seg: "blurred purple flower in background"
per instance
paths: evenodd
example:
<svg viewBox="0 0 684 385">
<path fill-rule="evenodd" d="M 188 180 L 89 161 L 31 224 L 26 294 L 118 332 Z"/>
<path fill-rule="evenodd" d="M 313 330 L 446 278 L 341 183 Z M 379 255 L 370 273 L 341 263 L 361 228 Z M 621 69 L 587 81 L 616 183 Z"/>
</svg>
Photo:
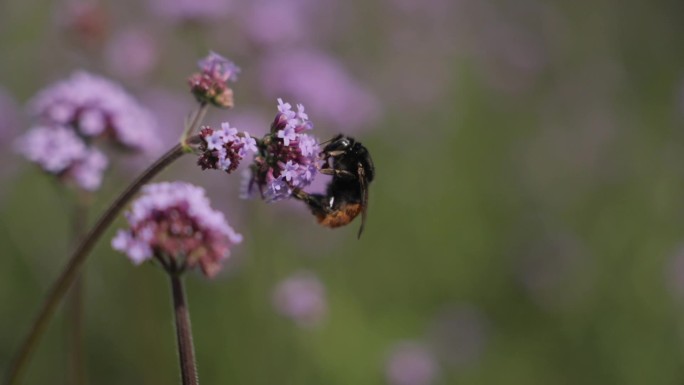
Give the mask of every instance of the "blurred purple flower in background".
<svg viewBox="0 0 684 385">
<path fill-rule="evenodd" d="M 313 124 L 309 120 L 303 105 L 298 104 L 296 112 L 292 110 L 292 106 L 278 98 L 278 111 L 271 127 L 271 132 L 264 137 L 259 143 L 259 153 L 255 158 L 249 174 L 245 174 L 250 180 L 244 184 L 245 188 L 241 194 L 244 198 L 252 196 L 255 188 L 259 191 L 263 198 L 269 202 L 289 198 L 295 188 L 305 188 L 313 181 L 318 169 L 320 160 L 318 156 L 319 148 L 318 141 L 312 136 L 305 132 L 313 129 Z"/>
<path fill-rule="evenodd" d="M 57 3 L 55 14 L 55 22 L 58 28 L 63 30 L 78 43 L 87 48 L 92 48 L 99 47 L 106 39 L 109 32 L 110 14 L 101 2 L 86 0 L 64 0 Z"/>
<path fill-rule="evenodd" d="M 269 48 L 273 48 L 302 43 L 310 44 L 317 40 L 329 38 L 331 34 L 339 29 L 340 20 L 344 19 L 342 9 L 345 3 L 334 0 L 255 0 L 253 1 L 243 2 L 239 20 L 240 26 L 247 39 L 256 44 Z"/>
<path fill-rule="evenodd" d="M 300 40 L 306 36 L 307 26 L 302 14 L 292 3 L 292 1 L 252 1 L 247 7 L 245 11 L 245 17 L 241 19 L 246 36 L 251 40 L 259 44 L 266 45 L 271 45 L 291 43 Z"/>
<path fill-rule="evenodd" d="M 331 123 L 335 126 L 334 131 L 342 131 L 352 133 L 373 124 L 378 118 L 381 112 L 380 104 L 376 97 L 347 71 L 342 64 L 324 53 L 308 49 L 300 49 L 272 53 L 264 58 L 260 68 L 262 87 L 266 95 L 273 97 L 284 94 L 303 101 L 315 112 L 317 118 Z"/>
<path fill-rule="evenodd" d="M 558 31 L 548 31 L 549 26 L 557 27 L 563 24 L 543 2 L 527 1 L 511 2 L 467 1 L 455 2 L 455 15 L 460 18 L 456 25 L 455 35 L 466 37 L 462 42 L 466 49 L 478 62 L 478 68 L 492 87 L 502 91 L 517 93 L 528 90 L 536 81 L 547 66 L 548 55 L 544 37 Z M 468 14 L 467 18 L 459 17 Z"/>
<path fill-rule="evenodd" d="M 456 368 L 462 368 L 476 364 L 484 353 L 489 339 L 490 322 L 476 307 L 469 305 L 454 305 L 438 313 L 428 332 L 429 343 L 439 360 Z"/>
<path fill-rule="evenodd" d="M 181 23 L 207 23 L 219 21 L 230 14 L 234 2 L 230 0 L 148 0 L 148 6 L 150 10 L 154 15 L 172 22 Z"/>
<path fill-rule="evenodd" d="M 181 271 L 199 266 L 206 277 L 214 277 L 220 270 L 223 262 L 230 254 L 231 246 L 242 242 L 242 236 L 234 231 L 222 213 L 212 209 L 204 189 L 184 182 L 167 182 L 143 186 L 142 196 L 133 203 L 131 209 L 126 215 L 130 226 L 130 230 L 120 230 L 112 241 L 113 248 L 127 254 L 133 263 L 138 264 L 155 257 L 166 269 Z"/>
<path fill-rule="evenodd" d="M 153 36 L 147 30 L 140 28 L 127 28 L 116 33 L 109 42 L 105 49 L 105 58 L 107 63 L 107 67 L 115 74 L 123 78 L 134 79 L 139 79 L 149 74 L 157 64 L 159 55 L 157 43 Z"/>
<path fill-rule="evenodd" d="M 117 144 L 129 149 L 140 151 L 148 151 L 158 146 L 155 133 L 156 124 L 151 114 L 120 86 L 104 78 L 81 71 L 72 74 L 68 79 L 58 82 L 39 92 L 29 104 L 30 112 L 45 124 L 53 124 L 73 127 L 82 137 L 104 137 L 112 140 Z"/>
<path fill-rule="evenodd" d="M 387 381 L 390 385 L 426 385 L 433 384 L 439 376 L 439 368 L 431 352 L 423 344 L 413 341 L 405 341 L 399 343 L 392 347 L 386 362 L 385 373 Z"/>
<path fill-rule="evenodd" d="M 31 161 L 39 165 L 44 171 L 57 176 L 63 180 L 74 183 L 82 189 L 90 191 L 96 190 L 100 186 L 103 173 L 108 163 L 107 158 L 98 150 L 88 146 L 80 139 L 72 129 L 60 126 L 53 127 L 34 127 L 16 141 L 14 149 Z"/>
<path fill-rule="evenodd" d="M 273 304 L 277 312 L 293 320 L 297 325 L 307 328 L 319 326 L 327 314 L 327 307 L 326 290 L 324 285 L 314 273 L 307 271 L 300 271 L 291 275 L 277 285 L 273 294 Z"/>
</svg>

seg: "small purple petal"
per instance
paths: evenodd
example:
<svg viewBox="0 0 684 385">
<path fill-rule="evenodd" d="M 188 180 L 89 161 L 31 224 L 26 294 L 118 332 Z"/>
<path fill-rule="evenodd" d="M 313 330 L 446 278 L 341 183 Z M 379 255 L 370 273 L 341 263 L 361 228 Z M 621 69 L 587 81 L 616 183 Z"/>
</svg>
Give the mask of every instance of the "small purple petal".
<svg viewBox="0 0 684 385">
<path fill-rule="evenodd" d="M 297 139 L 297 134 L 295 131 L 294 127 L 292 125 L 288 124 L 284 129 L 278 131 L 277 133 L 277 137 L 283 139 L 283 144 L 284 142 L 285 146 L 289 146 L 291 141 L 293 141 Z"/>
<path fill-rule="evenodd" d="M 291 119 L 295 118 L 295 112 L 290 109 L 292 108 L 291 104 L 283 102 L 282 98 L 277 98 L 278 104 L 278 109 L 287 119 Z"/>
</svg>

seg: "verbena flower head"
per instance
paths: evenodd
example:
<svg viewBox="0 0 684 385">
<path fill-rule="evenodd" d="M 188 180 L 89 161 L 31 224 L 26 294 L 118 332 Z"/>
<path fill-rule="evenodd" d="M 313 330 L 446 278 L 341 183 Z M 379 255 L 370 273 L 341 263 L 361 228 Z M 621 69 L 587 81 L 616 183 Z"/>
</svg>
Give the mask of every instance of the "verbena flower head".
<svg viewBox="0 0 684 385">
<path fill-rule="evenodd" d="M 200 72 L 192 74 L 188 80 L 192 93 L 200 103 L 208 103 L 221 108 L 230 108 L 234 107 L 233 92 L 229 86 L 228 81 L 235 82 L 240 69 L 231 61 L 214 52 L 210 52 L 208 56 L 200 60 L 198 64 Z"/>
<path fill-rule="evenodd" d="M 17 140 L 15 144 L 16 151 L 41 167 L 44 171 L 57 176 L 64 181 L 71 182 L 84 190 L 93 191 L 100 187 L 103 174 L 108 164 L 106 156 L 99 151 L 86 145 L 72 129 L 60 126 L 55 127 L 35 127 Z"/>
<path fill-rule="evenodd" d="M 256 187 L 267 201 L 275 201 L 290 197 L 294 188 L 303 188 L 311 184 L 317 172 L 319 165 L 319 145 L 317 140 L 306 132 L 313 128 L 303 105 L 298 104 L 296 112 L 292 110 L 292 106 L 278 98 L 278 112 L 271 126 L 271 131 L 259 143 L 259 152 L 255 158 L 247 188 L 242 196 L 249 196 Z"/>
<path fill-rule="evenodd" d="M 386 362 L 386 375 L 388 384 L 393 385 L 429 385 L 435 383 L 439 370 L 436 361 L 433 356 L 422 344 L 411 341 L 405 341 L 394 346 Z"/>
<path fill-rule="evenodd" d="M 305 327 L 314 327 L 322 321 L 327 313 L 327 304 L 325 287 L 315 274 L 307 271 L 300 271 L 287 278 L 278 285 L 275 290 L 273 296 L 273 303 L 276 310 L 281 314 L 291 319 L 300 326 Z"/>
<path fill-rule="evenodd" d="M 229 257 L 231 246 L 242 242 L 242 236 L 234 231 L 221 212 L 213 210 L 203 188 L 182 182 L 168 182 L 148 185 L 143 188 L 142 196 L 133 203 L 130 211 L 126 215 L 131 229 L 119 231 L 112 241 L 113 248 L 127 254 L 136 265 L 153 258 L 160 262 L 166 270 L 175 274 L 198 266 L 207 277 L 213 277 L 218 273 L 224 260 Z"/>
<path fill-rule="evenodd" d="M 68 79 L 56 83 L 41 91 L 30 103 L 29 110 L 49 125 L 59 125 L 73 127 L 83 138 L 93 138 L 100 137 L 107 138 L 128 149 L 142 151 L 154 148 L 156 144 L 155 135 L 156 126 L 152 115 L 119 85 L 101 77 L 81 71 L 73 73 Z"/>
<path fill-rule="evenodd" d="M 201 141 L 200 148 L 201 153 L 198 163 L 203 169 L 219 169 L 230 173 L 236 169 L 243 158 L 249 153 L 257 153 L 256 140 L 246 132 L 239 133 L 236 128 L 232 127 L 227 122 L 222 124 L 220 129 L 215 130 L 207 126 L 203 127 L 200 132 Z"/>
</svg>

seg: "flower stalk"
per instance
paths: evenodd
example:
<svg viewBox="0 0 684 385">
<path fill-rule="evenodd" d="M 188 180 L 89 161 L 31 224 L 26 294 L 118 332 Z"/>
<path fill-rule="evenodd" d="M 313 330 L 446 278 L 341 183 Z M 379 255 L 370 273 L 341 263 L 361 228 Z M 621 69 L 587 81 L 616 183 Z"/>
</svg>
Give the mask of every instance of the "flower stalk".
<svg viewBox="0 0 684 385">
<path fill-rule="evenodd" d="M 22 375 L 32 353 L 52 317 L 57 306 L 77 277 L 80 270 L 91 250 L 104 233 L 142 186 L 180 157 L 185 154 L 184 146 L 177 144 L 140 175 L 112 204 L 104 213 L 95 225 L 75 250 L 64 268 L 50 290 L 35 320 L 32 324 L 28 335 L 20 347 L 9 369 L 5 384 L 10 385 L 17 384 Z M 199 143 L 199 136 L 192 136 L 187 140 L 187 144 L 195 145 Z M 199 120 L 194 120 L 195 124 L 199 124 Z"/>
<path fill-rule="evenodd" d="M 83 385 L 87 383 L 86 377 L 84 351 L 83 353 L 84 340 L 84 272 L 79 272 L 68 295 L 67 304 L 67 352 L 69 383 L 76 385 Z M 79 244 L 87 229 L 87 220 L 90 203 L 90 196 L 83 193 L 77 196 L 72 220 L 73 222 L 73 241 L 75 247 Z"/>
<path fill-rule="evenodd" d="M 183 283 L 181 276 L 182 272 L 169 271 L 174 309 L 177 340 L 181 376 L 183 385 L 198 385 L 199 383 L 196 365 L 189 311 Z"/>
<path fill-rule="evenodd" d="M 185 128 L 181 136 L 180 142 L 182 146 L 184 152 L 188 153 L 192 152 L 192 147 L 188 141 L 188 139 L 194 135 L 199 127 L 205 116 L 208 110 L 209 105 L 205 102 L 200 102 L 200 107 L 196 110 L 191 119 L 185 126 Z"/>
</svg>

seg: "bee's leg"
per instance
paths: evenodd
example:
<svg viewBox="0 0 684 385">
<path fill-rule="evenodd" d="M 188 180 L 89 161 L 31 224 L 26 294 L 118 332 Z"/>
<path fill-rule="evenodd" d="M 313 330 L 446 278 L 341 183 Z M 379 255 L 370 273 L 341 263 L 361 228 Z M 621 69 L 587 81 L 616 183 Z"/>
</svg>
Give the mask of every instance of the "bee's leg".
<svg viewBox="0 0 684 385">
<path fill-rule="evenodd" d="M 329 168 L 322 168 L 318 171 L 322 174 L 337 176 L 339 177 L 353 179 L 357 177 L 352 173 L 348 171 L 344 170 Z"/>
<path fill-rule="evenodd" d="M 320 194 L 310 194 L 298 188 L 293 190 L 292 196 L 295 198 L 302 201 L 308 205 L 313 214 L 318 215 L 325 215 L 331 212 L 330 207 L 326 204 L 324 196 Z"/>
</svg>

